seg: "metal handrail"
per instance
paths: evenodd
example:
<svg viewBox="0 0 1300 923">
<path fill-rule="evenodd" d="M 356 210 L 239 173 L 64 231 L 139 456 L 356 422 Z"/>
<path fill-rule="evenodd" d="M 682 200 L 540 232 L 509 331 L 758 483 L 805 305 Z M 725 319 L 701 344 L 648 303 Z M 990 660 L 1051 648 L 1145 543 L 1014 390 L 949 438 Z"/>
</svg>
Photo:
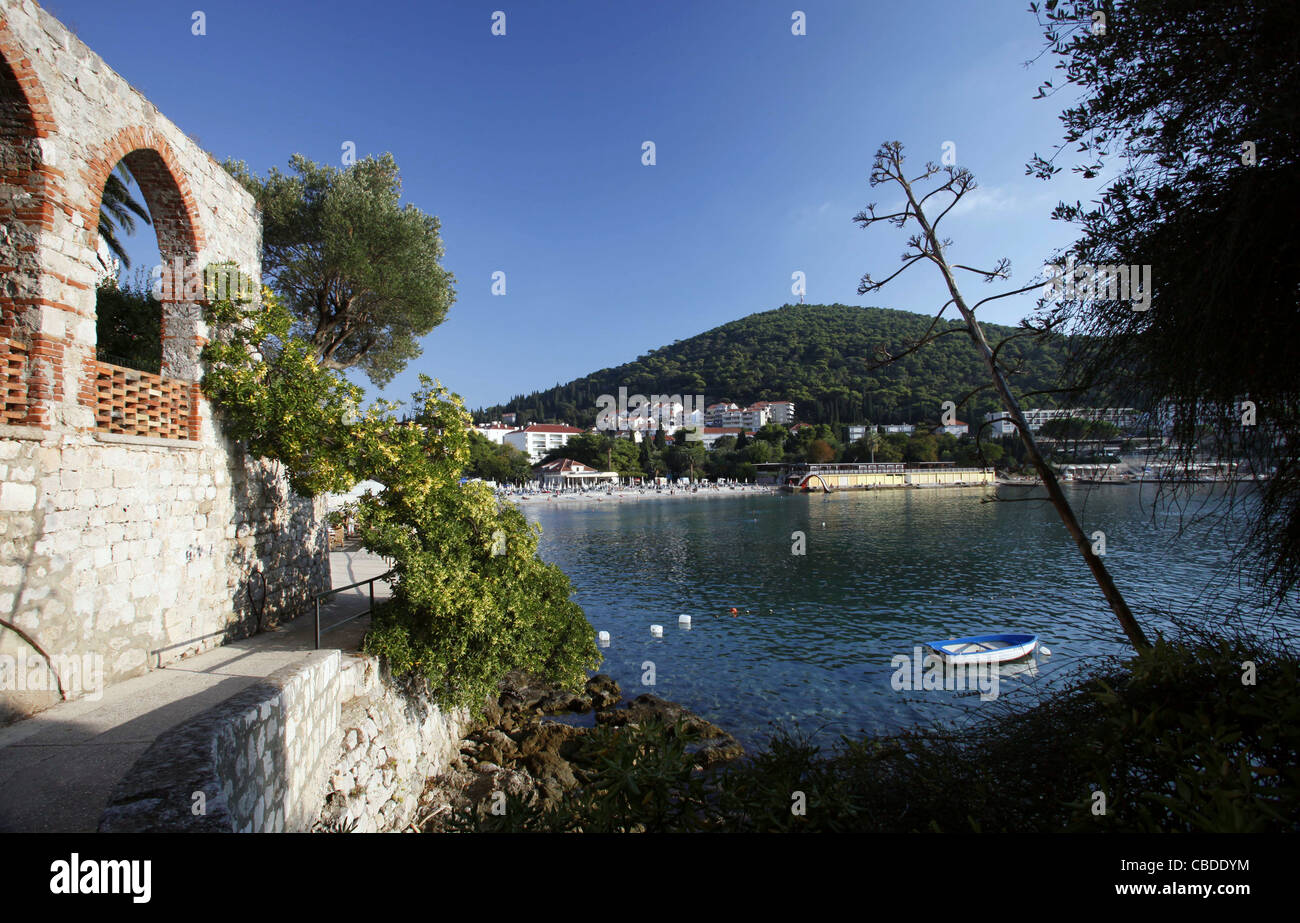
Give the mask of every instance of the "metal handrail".
<svg viewBox="0 0 1300 923">
<path fill-rule="evenodd" d="M 385 580 L 392 576 L 395 572 L 395 567 L 380 575 L 368 579 L 320 593 L 314 596 L 315 621 L 315 649 L 319 650 L 321 646 L 321 635 L 326 633 L 364 616 L 373 614 L 375 602 L 374 591 L 374 581 Z M 367 584 L 369 585 L 370 604 L 368 610 L 342 620 L 322 629 L 320 620 L 321 612 L 320 604 L 322 599 Z"/>
</svg>

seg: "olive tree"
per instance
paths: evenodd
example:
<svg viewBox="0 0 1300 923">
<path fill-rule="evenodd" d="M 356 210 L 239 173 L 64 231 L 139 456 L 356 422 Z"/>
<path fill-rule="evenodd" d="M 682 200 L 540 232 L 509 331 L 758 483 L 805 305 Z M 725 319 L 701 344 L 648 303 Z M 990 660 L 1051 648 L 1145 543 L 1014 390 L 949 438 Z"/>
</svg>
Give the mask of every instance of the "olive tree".
<svg viewBox="0 0 1300 923">
<path fill-rule="evenodd" d="M 337 370 L 360 368 L 378 387 L 386 384 L 421 352 L 417 340 L 443 321 L 454 299 L 453 276 L 440 265 L 443 257 L 439 219 L 400 201 L 401 186 L 397 165 L 390 154 L 362 159 L 343 169 L 314 163 L 300 154 L 293 155 L 288 174 L 273 167 L 265 178 L 254 175 L 243 162 L 226 162 L 226 168 L 254 196 L 263 213 L 263 270 L 267 281 L 294 317 L 294 333 L 310 342 L 322 367 Z"/>
</svg>

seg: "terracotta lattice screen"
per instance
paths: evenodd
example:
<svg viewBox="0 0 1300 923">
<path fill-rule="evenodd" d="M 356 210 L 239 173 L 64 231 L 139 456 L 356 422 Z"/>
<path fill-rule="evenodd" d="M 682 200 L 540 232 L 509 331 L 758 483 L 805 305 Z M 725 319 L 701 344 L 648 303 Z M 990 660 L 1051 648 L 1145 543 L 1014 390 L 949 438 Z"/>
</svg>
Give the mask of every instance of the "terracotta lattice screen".
<svg viewBox="0 0 1300 923">
<path fill-rule="evenodd" d="M 194 415 L 196 397 L 191 383 L 167 378 L 94 360 L 93 365 L 96 426 L 99 430 L 121 434 L 173 439 L 197 439 Z"/>
<path fill-rule="evenodd" d="M 3 378 L 4 401 L 1 422 L 15 425 L 22 424 L 28 418 L 28 391 L 25 373 L 27 362 L 27 348 L 6 338 L 0 338 L 0 374 Z"/>
</svg>

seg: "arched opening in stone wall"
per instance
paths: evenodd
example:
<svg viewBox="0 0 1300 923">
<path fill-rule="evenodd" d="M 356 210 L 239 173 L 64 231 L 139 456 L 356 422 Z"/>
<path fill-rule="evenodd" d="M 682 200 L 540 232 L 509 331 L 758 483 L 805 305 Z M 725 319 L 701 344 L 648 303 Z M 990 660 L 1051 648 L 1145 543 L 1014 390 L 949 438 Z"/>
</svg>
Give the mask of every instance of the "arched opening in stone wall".
<svg viewBox="0 0 1300 923">
<path fill-rule="evenodd" d="M 197 402 L 198 304 L 201 288 L 192 281 L 202 273 L 196 261 L 200 249 L 197 225 L 184 178 L 174 172 L 165 145 L 147 146 L 153 140 L 143 129 L 126 129 L 112 147 L 123 152 L 120 157 L 95 161 L 100 199 L 94 205 L 91 241 L 100 275 L 96 306 L 97 352 L 89 374 L 92 385 L 88 398 L 94 404 L 97 429 L 119 434 L 179 439 L 198 439 Z M 104 275 L 103 264 L 122 260 L 106 242 L 115 236 L 132 263 Z M 138 210 L 123 199 L 123 195 L 137 197 Z M 135 223 L 135 235 L 126 233 L 127 222 Z"/>
<path fill-rule="evenodd" d="M 0 424 L 23 424 L 32 421 L 34 394 L 29 394 L 31 336 L 23 321 L 26 310 L 39 302 L 39 232 L 52 223 L 40 138 L 46 133 L 45 116 L 34 108 L 28 93 L 40 91 L 30 74 L 19 75 L 6 55 L 4 36 L 0 35 L 0 229 L 0 344 Z"/>
<path fill-rule="evenodd" d="M 155 282 L 161 274 L 162 261 L 150 214 L 141 191 L 124 159 L 109 174 L 101 194 L 95 258 L 97 262 L 95 311 L 96 323 L 96 360 L 125 368 L 160 374 L 162 369 L 162 328 L 163 310 L 160 287 Z"/>
</svg>

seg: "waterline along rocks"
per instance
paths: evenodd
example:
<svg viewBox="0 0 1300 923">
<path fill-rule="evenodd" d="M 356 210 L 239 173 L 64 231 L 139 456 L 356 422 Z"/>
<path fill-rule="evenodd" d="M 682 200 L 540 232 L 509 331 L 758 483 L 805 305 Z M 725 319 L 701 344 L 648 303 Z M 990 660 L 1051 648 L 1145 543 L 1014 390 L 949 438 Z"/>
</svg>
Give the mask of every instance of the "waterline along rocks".
<svg viewBox="0 0 1300 923">
<path fill-rule="evenodd" d="M 710 769 L 744 755 L 740 743 L 723 729 L 693 714 L 680 705 L 646 693 L 620 707 L 621 691 L 615 680 L 601 673 L 589 679 L 583 691 L 577 694 L 558 689 L 514 671 L 503 680 L 501 694 L 461 744 L 460 752 L 443 775 L 431 779 L 421 798 L 420 815 L 414 827 L 430 832 L 445 831 L 452 816 L 488 812 L 505 796 L 543 807 L 558 804 L 565 794 L 585 784 L 593 769 L 582 747 L 594 727 L 629 729 L 651 722 L 677 726 L 698 739 L 688 746 L 698 769 Z"/>
</svg>

